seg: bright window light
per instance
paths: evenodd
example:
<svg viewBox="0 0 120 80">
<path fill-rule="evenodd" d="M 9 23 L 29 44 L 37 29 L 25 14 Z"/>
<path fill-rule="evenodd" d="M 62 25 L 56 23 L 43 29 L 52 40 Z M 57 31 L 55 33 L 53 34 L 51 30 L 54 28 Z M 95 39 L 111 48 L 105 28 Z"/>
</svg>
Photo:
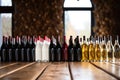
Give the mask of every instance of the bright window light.
<svg viewBox="0 0 120 80">
<path fill-rule="evenodd" d="M 65 11 L 65 33 L 67 40 L 67 44 L 70 36 L 71 35 L 72 35 L 74 39 L 77 35 L 81 37 L 84 35 L 87 37 L 89 37 L 91 34 L 91 12 L 89 11 Z"/>
<path fill-rule="evenodd" d="M 90 37 L 91 33 L 91 10 L 65 10 L 64 13 L 65 14 L 64 17 L 65 21 L 64 19 L 65 23 L 64 21 L 65 25 L 65 32 L 67 43 L 68 44 L 69 39 L 72 34 L 74 40 L 76 36 L 83 37 L 84 34 L 87 38 Z M 92 5 L 90 0 L 65 0 L 64 4 L 64 8 L 70 8 L 68 9 L 73 8 L 79 8 L 77 9 L 82 8 L 92 8 Z"/>
<path fill-rule="evenodd" d="M 1 18 L 2 24 L 1 22 L 2 26 L 2 35 L 7 36 L 12 36 L 12 13 L 3 13 L 1 14 Z"/>
<path fill-rule="evenodd" d="M 1 6 L 12 6 L 12 1 L 10 0 L 1 0 Z"/>
</svg>

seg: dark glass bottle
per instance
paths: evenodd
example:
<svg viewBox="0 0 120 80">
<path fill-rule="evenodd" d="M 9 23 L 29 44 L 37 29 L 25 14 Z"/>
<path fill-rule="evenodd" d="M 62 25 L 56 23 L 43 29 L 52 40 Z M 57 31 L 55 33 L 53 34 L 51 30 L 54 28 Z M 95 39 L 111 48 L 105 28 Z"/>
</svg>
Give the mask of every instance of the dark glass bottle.
<svg viewBox="0 0 120 80">
<path fill-rule="evenodd" d="M 16 49 L 15 42 L 15 38 L 12 38 L 12 61 L 16 61 L 15 50 Z"/>
<path fill-rule="evenodd" d="M 64 41 L 62 47 L 62 60 L 64 61 L 68 61 L 68 47 L 66 41 L 66 36 L 64 36 Z"/>
<path fill-rule="evenodd" d="M 74 61 L 74 47 L 73 40 L 72 36 L 70 36 L 68 49 L 68 61 Z"/>
<path fill-rule="evenodd" d="M 3 36 L 3 40 L 1 48 L 1 52 L 0 50 L 1 54 L 0 52 L 1 58 L 1 62 L 6 62 L 7 61 L 6 57 L 7 51 L 7 47 L 6 38 L 7 37 Z"/>
<path fill-rule="evenodd" d="M 21 46 L 20 48 L 21 44 L 21 40 L 19 36 L 17 36 L 15 42 L 15 61 L 20 61 L 21 59 Z"/>
<path fill-rule="evenodd" d="M 30 50 L 32 42 L 31 44 L 30 40 L 30 36 L 28 36 L 27 39 L 26 46 L 25 44 L 25 49 L 26 53 L 24 54 L 26 59 L 24 60 L 28 62 L 30 61 L 30 57 L 31 51 Z"/>
<path fill-rule="evenodd" d="M 29 50 L 29 57 L 28 55 L 29 59 L 28 57 L 29 61 L 33 62 L 31 61 L 35 61 L 35 47 L 34 38 L 32 37 L 30 37 L 29 44 L 29 48 L 28 46 Z"/>
<path fill-rule="evenodd" d="M 7 58 L 7 61 L 11 62 L 12 60 L 12 53 L 13 55 L 12 50 L 12 37 L 10 36 L 8 37 L 7 50 L 7 56 L 6 54 Z"/>
<path fill-rule="evenodd" d="M 30 61 L 35 61 L 35 37 L 33 36 L 30 41 L 30 46 L 31 44 L 30 51 L 31 49 L 30 53 L 31 51 L 30 57 Z"/>
<path fill-rule="evenodd" d="M 59 61 L 57 62 L 61 61 L 62 48 L 60 42 L 60 36 L 58 36 L 57 41 L 56 50 L 55 57 L 55 61 Z"/>
<path fill-rule="evenodd" d="M 26 36 L 22 36 L 21 41 L 21 61 L 27 61 L 27 56 L 26 53 L 27 55 L 26 50 L 26 44 L 27 40 Z"/>
<path fill-rule="evenodd" d="M 20 37 L 16 36 L 15 43 L 15 61 L 20 61 L 19 57 L 20 59 L 20 56 L 19 53 L 20 55 L 19 51 L 18 46 L 19 48 L 19 38 Z"/>
<path fill-rule="evenodd" d="M 54 37 L 52 35 L 52 37 L 49 48 L 49 60 L 52 62 L 56 61 L 55 60 L 55 48 L 56 46 L 54 42 Z"/>
<path fill-rule="evenodd" d="M 77 36 L 75 40 L 74 53 L 74 61 L 81 61 L 82 57 L 82 51 L 79 41 L 79 36 Z"/>
</svg>

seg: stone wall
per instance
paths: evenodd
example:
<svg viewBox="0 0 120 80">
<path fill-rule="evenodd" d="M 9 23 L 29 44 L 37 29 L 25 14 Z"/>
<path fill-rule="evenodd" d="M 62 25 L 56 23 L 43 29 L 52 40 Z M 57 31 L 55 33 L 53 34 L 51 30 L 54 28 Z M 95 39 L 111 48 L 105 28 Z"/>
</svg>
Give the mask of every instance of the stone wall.
<svg viewBox="0 0 120 80">
<path fill-rule="evenodd" d="M 95 18 L 95 20 L 96 22 L 94 27 L 93 30 L 96 36 L 97 35 L 101 35 L 99 36 L 106 35 L 112 35 L 114 38 L 117 34 L 118 35 L 120 36 L 120 0 L 93 0 L 94 5 L 95 7 L 94 12 L 95 16 L 94 14 Z"/>
<path fill-rule="evenodd" d="M 15 8 L 15 12 L 13 16 L 14 18 L 13 34 L 14 36 L 19 35 L 19 36 L 24 35 L 41 35 L 43 37 L 45 35 L 49 36 L 50 38 L 52 34 L 53 35 L 62 35 L 63 33 L 63 23 L 62 16 L 63 10 L 62 12 L 63 1 L 65 0 L 13 0 L 13 3 Z"/>
<path fill-rule="evenodd" d="M 62 15 L 63 11 L 62 8 L 64 0 L 13 0 L 14 8 L 15 6 L 14 20 L 13 34 L 14 36 L 19 35 L 19 36 L 24 35 L 41 35 L 42 37 L 45 35 L 51 37 L 51 35 L 63 35 L 63 22 Z M 120 0 L 92 0 L 94 4 L 95 9 L 94 10 L 95 22 L 95 26 L 93 27 L 93 31 L 95 34 L 96 35 L 101 35 L 99 36 L 106 35 L 112 35 L 114 36 L 118 34 L 120 37 L 120 31 L 119 33 L 120 27 Z"/>
</svg>

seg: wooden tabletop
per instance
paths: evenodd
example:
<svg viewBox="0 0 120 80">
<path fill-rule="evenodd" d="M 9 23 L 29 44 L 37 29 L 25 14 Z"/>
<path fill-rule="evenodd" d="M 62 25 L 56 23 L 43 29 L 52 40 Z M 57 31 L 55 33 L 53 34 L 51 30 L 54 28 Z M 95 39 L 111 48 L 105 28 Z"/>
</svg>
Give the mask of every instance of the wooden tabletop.
<svg viewBox="0 0 120 80">
<path fill-rule="evenodd" d="M 106 62 L 39 62 L 12 62 L 10 63 L 0 63 L 0 80 L 120 80 L 120 63 L 118 62 L 114 63 Z"/>
</svg>

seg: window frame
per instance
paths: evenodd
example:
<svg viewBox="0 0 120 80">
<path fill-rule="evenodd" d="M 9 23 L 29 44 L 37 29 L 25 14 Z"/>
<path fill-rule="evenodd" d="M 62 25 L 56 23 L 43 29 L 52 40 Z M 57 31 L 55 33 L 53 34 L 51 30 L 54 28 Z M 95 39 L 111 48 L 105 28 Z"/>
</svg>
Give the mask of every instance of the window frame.
<svg viewBox="0 0 120 80">
<path fill-rule="evenodd" d="M 63 33 L 65 36 L 65 11 L 90 11 L 91 13 L 91 35 L 95 35 L 94 34 L 92 29 L 95 24 L 93 23 L 95 23 L 93 10 L 94 10 L 94 6 L 92 0 L 90 0 L 90 1 L 92 5 L 91 9 L 90 7 L 64 7 L 64 3 L 63 6 L 63 29 L 64 27 L 63 31 L 64 29 Z M 65 3 L 65 0 L 64 1 Z"/>
<path fill-rule="evenodd" d="M 12 22 L 11 24 L 12 30 L 11 28 L 12 33 L 11 31 L 12 34 L 11 34 L 13 37 L 13 33 L 14 23 L 13 24 L 14 18 L 13 16 L 14 12 L 14 7 L 13 0 L 11 0 L 12 4 L 12 6 L 2 6 L 1 4 L 1 0 L 0 3 L 0 14 L 5 13 L 11 13 L 12 15 L 12 20 L 11 18 Z M 2 36 L 3 36 L 3 35 L 2 34 Z"/>
</svg>

